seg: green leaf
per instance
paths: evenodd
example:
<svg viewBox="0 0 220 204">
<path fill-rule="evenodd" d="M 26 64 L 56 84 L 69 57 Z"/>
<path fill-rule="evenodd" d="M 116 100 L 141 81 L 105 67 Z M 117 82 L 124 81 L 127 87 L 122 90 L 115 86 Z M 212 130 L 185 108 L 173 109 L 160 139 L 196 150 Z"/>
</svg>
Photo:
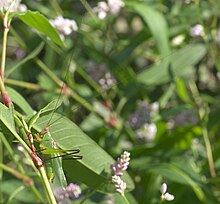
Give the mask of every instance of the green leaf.
<svg viewBox="0 0 220 204">
<path fill-rule="evenodd" d="M 44 113 L 53 111 L 57 109 L 62 104 L 62 100 L 59 98 L 60 99 L 56 99 L 50 102 L 50 103 L 40 110 L 40 113 L 43 114 Z"/>
<path fill-rule="evenodd" d="M 80 153 L 79 155 L 83 156 L 83 160 L 71 161 L 63 161 L 64 169 L 66 171 L 67 175 L 76 180 L 82 182 L 91 187 L 99 190 L 105 192 L 111 193 L 115 192 L 115 188 L 111 181 L 110 169 L 110 165 L 115 162 L 111 156 L 107 153 L 96 143 L 84 133 L 71 121 L 65 117 L 58 114 L 53 114 L 53 120 L 51 121 L 50 132 L 57 145 L 63 150 L 80 149 Z M 133 190 L 134 186 L 133 182 L 127 173 L 123 174 L 123 179 L 127 184 L 127 191 Z M 40 118 L 37 122 L 38 131 L 40 131 L 39 127 L 43 128 L 48 121 L 51 115 L 47 115 Z"/>
<path fill-rule="evenodd" d="M 130 3 L 130 2 L 126 4 L 127 6 L 138 13 L 143 19 L 146 22 L 150 29 L 156 42 L 158 49 L 160 52 L 162 57 L 168 56 L 170 53 L 169 43 L 168 38 L 168 29 L 166 21 L 163 15 L 146 4 L 140 3 L 134 2 L 136 3 Z"/>
<path fill-rule="evenodd" d="M 9 87 L 7 87 L 7 90 L 10 97 L 13 103 L 17 105 L 20 109 L 21 107 L 22 112 L 23 110 L 25 114 L 28 115 L 32 115 L 34 112 L 30 105 L 27 102 L 23 97 L 23 96 L 18 93 L 18 92 L 13 89 Z"/>
<path fill-rule="evenodd" d="M 25 148 L 29 150 L 28 146 L 27 145 L 21 138 L 17 133 L 16 130 L 14 122 L 14 118 L 13 111 L 11 108 L 7 108 L 6 106 L 1 103 L 0 104 L 0 118 L 1 124 L 4 130 L 4 128 L 7 128 L 13 135 Z"/>
<path fill-rule="evenodd" d="M 171 59 L 171 66 L 165 68 L 163 64 L 157 65 L 155 65 L 148 69 L 140 73 L 137 77 L 138 81 L 147 85 L 159 85 L 167 82 L 171 80 L 170 72 L 172 72 L 172 76 L 176 77 L 183 76 L 188 76 L 192 75 L 193 70 L 193 66 L 197 63 L 203 58 L 206 53 L 206 49 L 204 45 L 198 44 L 196 45 L 190 45 L 177 51 L 172 54 Z M 168 68 L 171 67 L 171 69 Z"/>
<path fill-rule="evenodd" d="M 102 119 L 94 113 L 90 113 L 83 121 L 80 125 L 81 129 L 88 132 L 89 131 L 91 131 L 104 126 L 104 123 Z"/>
<path fill-rule="evenodd" d="M 11 110 L 1 103 L 0 104 L 0 119 L 4 125 L 8 130 L 15 135 L 17 135 L 15 128 L 14 120 L 12 111 Z"/>
<path fill-rule="evenodd" d="M 11 195 L 17 191 L 19 191 L 14 195 L 14 199 L 10 203 L 29 203 L 29 204 L 36 203 L 35 201 L 34 203 L 34 198 L 33 194 L 29 191 L 27 187 L 25 187 L 23 183 L 21 181 L 17 180 L 11 180 L 13 179 L 2 182 L 2 189 L 3 193 L 8 194 L 6 195 Z"/>
<path fill-rule="evenodd" d="M 13 66 L 8 69 L 8 71 L 6 71 L 6 77 L 7 79 L 9 75 L 15 71 L 15 70 L 28 61 L 36 57 L 40 52 L 43 48 L 44 47 L 44 43 L 41 43 L 38 47 L 33 50 L 30 54 L 23 59 L 18 62 L 16 62 Z"/>
<path fill-rule="evenodd" d="M 28 123 L 28 129 L 30 130 L 32 127 L 36 122 L 39 118 L 41 114 L 49 112 L 53 111 L 52 112 L 52 114 L 53 114 L 54 111 L 55 110 L 61 105 L 62 101 L 58 99 L 52 101 L 43 108 L 41 109 L 35 114 L 30 117 Z M 51 116 L 51 118 L 49 119 L 53 119 L 52 118 L 53 115 Z M 50 121 L 50 120 L 49 121 L 48 119 L 48 124 Z"/>
<path fill-rule="evenodd" d="M 17 12 L 16 14 L 19 18 L 21 20 L 26 24 L 32 28 L 43 34 L 48 37 L 53 41 L 59 45 L 64 46 L 64 44 L 60 37 L 58 33 L 49 22 L 46 17 L 39 13 L 39 12 L 28 11 L 26 12 Z"/>
<path fill-rule="evenodd" d="M 191 187 L 196 195 L 200 201 L 204 201 L 205 200 L 205 196 L 204 193 L 198 183 L 188 174 L 182 169 L 178 167 L 175 164 L 169 163 L 166 164 L 162 164 L 152 167 L 151 170 L 152 171 L 155 173 L 157 173 L 166 177 L 170 180 L 174 181 L 178 183 L 185 184 L 191 186 Z"/>
<path fill-rule="evenodd" d="M 190 103 L 191 101 L 190 97 L 188 95 L 186 86 L 183 80 L 179 78 L 177 79 L 176 80 L 176 91 L 179 97 L 186 103 Z"/>
</svg>

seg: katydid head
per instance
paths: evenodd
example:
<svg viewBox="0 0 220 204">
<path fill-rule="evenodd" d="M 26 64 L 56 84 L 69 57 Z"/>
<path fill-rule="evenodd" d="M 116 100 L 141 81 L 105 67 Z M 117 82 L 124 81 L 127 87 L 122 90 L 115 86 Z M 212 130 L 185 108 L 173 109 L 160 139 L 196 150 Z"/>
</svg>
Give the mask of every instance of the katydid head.
<svg viewBox="0 0 220 204">
<path fill-rule="evenodd" d="M 46 134 L 49 132 L 49 126 L 45 126 L 43 130 L 39 133 L 39 135 L 41 138 Z"/>
</svg>

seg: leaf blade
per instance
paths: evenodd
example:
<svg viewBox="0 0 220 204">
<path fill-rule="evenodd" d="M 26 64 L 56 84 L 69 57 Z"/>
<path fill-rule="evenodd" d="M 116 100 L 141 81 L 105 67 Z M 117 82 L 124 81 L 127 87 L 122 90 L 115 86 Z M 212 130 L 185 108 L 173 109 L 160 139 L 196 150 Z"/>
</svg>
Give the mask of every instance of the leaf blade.
<svg viewBox="0 0 220 204">
<path fill-rule="evenodd" d="M 29 10 L 25 12 L 17 12 L 16 15 L 17 15 L 19 19 L 32 28 L 33 28 L 39 32 L 50 38 L 50 39 L 56 43 L 61 46 L 64 46 L 64 44 L 60 37 L 58 33 L 49 22 L 45 16 L 38 12 L 34 12 Z"/>
</svg>

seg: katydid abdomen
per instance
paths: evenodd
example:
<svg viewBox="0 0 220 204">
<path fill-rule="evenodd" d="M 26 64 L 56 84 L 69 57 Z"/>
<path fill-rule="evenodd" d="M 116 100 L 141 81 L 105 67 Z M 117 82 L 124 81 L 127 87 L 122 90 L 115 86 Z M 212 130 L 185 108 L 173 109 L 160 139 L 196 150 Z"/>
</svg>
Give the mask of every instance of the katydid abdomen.
<svg viewBox="0 0 220 204">
<path fill-rule="evenodd" d="M 57 149 L 58 151 L 58 148 L 49 131 L 49 129 L 44 135 L 41 142 L 40 146 L 42 150 L 42 153 L 44 156 L 45 165 L 48 179 L 51 182 L 53 182 L 55 175 L 59 180 L 59 182 L 63 188 L 67 186 L 67 184 L 66 178 L 62 167 L 62 158 L 61 158 L 59 153 L 55 151 Z"/>
</svg>

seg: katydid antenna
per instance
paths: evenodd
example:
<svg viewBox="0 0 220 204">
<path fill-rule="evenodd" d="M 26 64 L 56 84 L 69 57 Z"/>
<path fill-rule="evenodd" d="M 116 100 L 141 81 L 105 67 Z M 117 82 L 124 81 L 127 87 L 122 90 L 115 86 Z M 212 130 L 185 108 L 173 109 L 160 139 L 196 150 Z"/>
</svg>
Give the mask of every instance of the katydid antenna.
<svg viewBox="0 0 220 204">
<path fill-rule="evenodd" d="M 58 108 L 59 101 L 60 99 L 65 86 L 67 86 L 65 82 L 67 77 L 68 72 L 70 68 L 72 59 L 74 55 L 74 53 L 73 51 L 70 57 L 69 63 L 68 63 L 64 78 L 64 80 L 62 82 L 61 89 L 59 93 L 58 100 L 56 102 L 55 107 L 52 112 L 49 120 L 47 123 L 47 126 L 49 126 L 53 124 L 54 122 L 50 124 L 51 121 L 55 112 Z"/>
<path fill-rule="evenodd" d="M 48 126 L 53 124 L 62 118 L 66 116 L 61 116 L 55 120 L 51 123 L 50 123 L 52 119 L 54 113 L 57 109 L 58 107 L 54 109 L 50 118 L 49 122 L 47 124 Z M 86 101 L 81 105 L 88 103 L 92 101 L 92 99 L 96 98 L 106 92 L 107 90 L 104 90 L 102 91 L 89 99 L 86 100 L 88 101 Z M 174 51 L 172 52 L 171 52 L 165 56 L 157 60 L 156 60 L 154 64 L 169 57 L 174 53 L 176 52 Z M 66 80 L 67 75 L 69 68 L 69 67 L 71 64 L 72 59 L 73 57 L 73 53 L 72 56 L 71 56 L 68 68 L 66 72 L 64 80 Z M 121 83 L 120 81 L 118 82 L 117 82 L 111 86 L 110 86 L 108 90 L 112 88 L 115 87 Z M 64 81 L 63 82 L 62 88 L 60 92 L 59 97 L 61 97 L 62 92 L 65 85 L 66 85 Z M 80 105 L 77 106 L 73 109 L 72 110 L 73 112 L 77 111 L 80 107 Z M 142 69 L 135 73 L 135 74 L 139 74 L 147 68 L 142 68 Z M 129 79 L 130 76 L 124 78 Z M 57 100 L 57 106 L 58 104 L 59 100 L 58 102 Z"/>
</svg>

